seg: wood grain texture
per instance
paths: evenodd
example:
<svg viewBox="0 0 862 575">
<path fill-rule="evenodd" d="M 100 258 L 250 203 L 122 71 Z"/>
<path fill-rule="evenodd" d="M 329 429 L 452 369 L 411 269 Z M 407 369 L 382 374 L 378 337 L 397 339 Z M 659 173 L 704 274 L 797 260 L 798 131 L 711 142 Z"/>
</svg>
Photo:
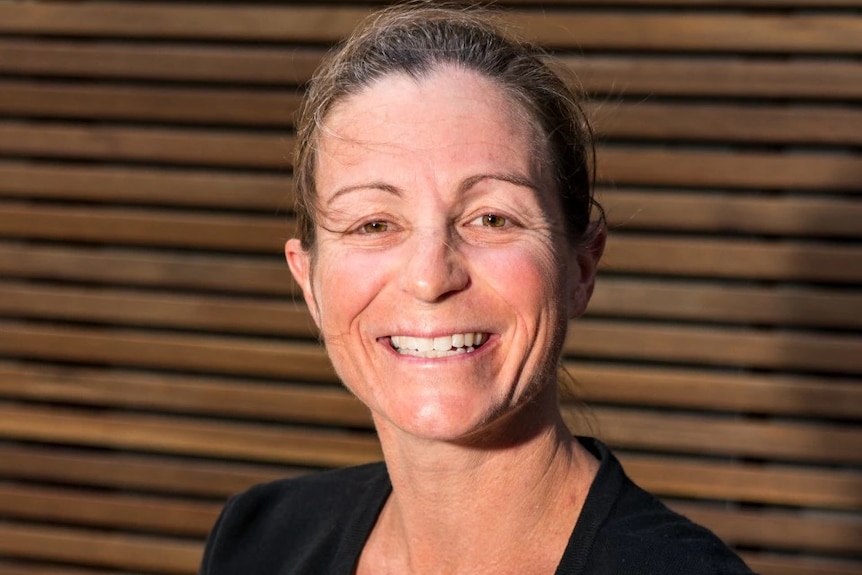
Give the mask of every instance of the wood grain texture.
<svg viewBox="0 0 862 575">
<path fill-rule="evenodd" d="M 546 46 L 584 49 L 675 50 L 765 52 L 846 53 L 862 48 L 862 19 L 820 14 L 806 14 L 803 27 L 794 16 L 764 14 L 604 13 L 597 9 L 573 14 L 571 10 L 549 9 L 540 12 L 512 9 L 504 18 L 530 39 Z M 201 7 L 195 5 L 100 3 L 74 7 L 58 2 L 41 2 L 37 4 L 0 5 L 0 30 L 7 33 L 78 36 L 111 36 L 175 38 L 207 40 L 307 42 L 332 43 L 346 36 L 369 12 L 367 8 L 291 6 L 277 7 L 260 6 L 250 7 L 225 5 Z"/>
<path fill-rule="evenodd" d="M 144 535 L 133 535 L 75 528 L 33 525 L 3 521 L 0 525 L 0 553 L 12 558 L 40 560 L 54 562 L 67 562 L 88 566 L 135 571 L 141 570 L 159 573 L 182 574 L 194 573 L 200 561 L 202 553 L 202 543 Z"/>
<path fill-rule="evenodd" d="M 381 458 L 370 413 L 340 385 L 284 262 L 282 243 L 293 234 L 292 130 L 302 90 L 328 48 L 371 9 L 361 0 L 271 3 L 67 2 L 0 3 L 0 573 L 13 575 L 194 574 L 206 534 L 224 498 L 252 484 Z M 599 436 L 615 450 L 633 479 L 744 551 L 744 558 L 763 575 L 846 575 L 859 573 L 862 502 L 860 466 L 862 282 L 862 162 L 862 21 L 860 0 L 523 0 L 504 0 L 507 24 L 548 47 L 583 100 L 597 130 L 598 194 L 607 211 L 610 238 L 589 312 L 571 323 L 559 377 L 564 415 L 574 431 Z"/>
<path fill-rule="evenodd" d="M 97 43 L 68 40 L 34 40 L 3 38 L 0 42 L 0 71 L 21 75 L 194 82 L 213 82 L 264 85 L 295 86 L 308 80 L 323 57 L 324 50 L 299 47 L 224 47 L 216 45 L 141 44 L 105 41 Z M 639 96 L 647 95 L 754 98 L 793 98 L 835 100 L 858 99 L 862 94 L 862 65 L 853 59 L 773 58 L 741 59 L 721 59 L 673 55 L 658 56 L 562 55 L 558 58 L 577 78 L 578 84 L 590 93 Z"/>
</svg>

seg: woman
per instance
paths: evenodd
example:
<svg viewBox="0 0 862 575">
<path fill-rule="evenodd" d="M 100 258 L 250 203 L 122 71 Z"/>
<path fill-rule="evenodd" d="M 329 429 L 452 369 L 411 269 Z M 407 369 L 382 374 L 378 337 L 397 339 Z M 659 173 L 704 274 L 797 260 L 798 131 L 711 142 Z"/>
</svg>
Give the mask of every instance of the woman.
<svg viewBox="0 0 862 575">
<path fill-rule="evenodd" d="M 590 297 L 606 234 L 601 216 L 593 218 L 589 132 L 583 114 L 566 85 L 526 46 L 506 38 L 478 14 L 429 6 L 386 9 L 355 34 L 315 75 L 299 125 L 295 168 L 300 238 L 287 241 L 286 256 L 343 384 L 370 408 L 386 462 L 259 486 L 229 502 L 208 542 L 201 574 L 647 574 L 751 573 L 713 534 L 674 514 L 628 480 L 609 451 L 599 441 L 573 438 L 564 424 L 557 401 L 555 376 L 569 320 L 582 314 Z"/>
</svg>

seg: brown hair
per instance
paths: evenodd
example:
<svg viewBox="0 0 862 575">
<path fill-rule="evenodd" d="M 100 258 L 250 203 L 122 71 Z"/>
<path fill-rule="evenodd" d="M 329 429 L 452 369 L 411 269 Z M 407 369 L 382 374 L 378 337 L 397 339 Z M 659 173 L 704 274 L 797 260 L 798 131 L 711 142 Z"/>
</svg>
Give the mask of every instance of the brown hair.
<svg viewBox="0 0 862 575">
<path fill-rule="evenodd" d="M 487 13 L 475 9 L 436 5 L 430 2 L 412 2 L 379 11 L 366 20 L 342 45 L 327 58 L 312 78 L 297 123 L 297 139 L 294 162 L 294 176 L 298 225 L 297 232 L 304 248 L 309 251 L 315 246 L 316 146 L 323 122 L 333 105 L 388 75 L 402 73 L 418 79 L 446 64 L 477 72 L 495 82 L 526 111 L 543 143 L 561 200 L 568 239 L 573 244 L 581 243 L 589 233 L 593 206 L 604 219 L 603 210 L 594 199 L 592 190 L 593 142 L 589 123 L 576 95 L 542 59 L 542 53 L 532 45 L 509 37 L 495 24 Z"/>
</svg>

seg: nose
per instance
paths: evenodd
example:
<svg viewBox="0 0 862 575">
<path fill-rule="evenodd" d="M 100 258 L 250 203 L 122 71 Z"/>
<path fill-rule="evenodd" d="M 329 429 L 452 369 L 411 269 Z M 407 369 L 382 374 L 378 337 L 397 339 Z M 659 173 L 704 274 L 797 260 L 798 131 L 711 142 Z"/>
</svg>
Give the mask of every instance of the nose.
<svg viewBox="0 0 862 575">
<path fill-rule="evenodd" d="M 405 263 L 401 275 L 402 289 L 421 301 L 431 303 L 440 301 L 466 288 L 470 282 L 469 274 L 462 254 L 458 251 L 453 239 L 442 232 L 416 233 L 410 242 L 405 254 Z"/>
</svg>

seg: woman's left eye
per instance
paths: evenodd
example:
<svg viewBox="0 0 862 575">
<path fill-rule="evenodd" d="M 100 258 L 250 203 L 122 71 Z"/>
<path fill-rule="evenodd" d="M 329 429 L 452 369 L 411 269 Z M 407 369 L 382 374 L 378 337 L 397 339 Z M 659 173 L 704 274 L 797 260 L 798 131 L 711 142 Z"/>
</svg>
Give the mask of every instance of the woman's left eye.
<svg viewBox="0 0 862 575">
<path fill-rule="evenodd" d="M 485 214 L 473 221 L 482 225 L 482 226 L 499 228 L 504 227 L 507 223 L 507 219 L 503 216 L 498 215 L 489 213 L 490 214 Z"/>
</svg>

